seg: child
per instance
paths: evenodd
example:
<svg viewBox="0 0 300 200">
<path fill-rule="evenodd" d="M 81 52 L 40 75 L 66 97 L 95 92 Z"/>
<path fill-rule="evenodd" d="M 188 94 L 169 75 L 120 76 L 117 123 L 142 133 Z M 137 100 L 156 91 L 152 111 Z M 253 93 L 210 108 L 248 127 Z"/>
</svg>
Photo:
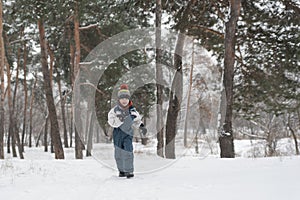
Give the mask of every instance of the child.
<svg viewBox="0 0 300 200">
<path fill-rule="evenodd" d="M 119 177 L 125 177 L 129 178 L 134 177 L 133 170 L 134 172 L 133 159 L 133 147 L 132 143 L 133 135 L 133 131 L 132 126 L 139 127 L 142 131 L 143 134 L 146 134 L 147 130 L 141 121 L 141 118 L 139 114 L 133 106 L 130 100 L 130 93 L 127 84 L 122 84 L 118 93 L 118 104 L 109 111 L 108 116 L 108 124 L 114 128 L 113 133 L 113 139 L 115 151 L 115 158 L 118 170 L 119 170 Z"/>
</svg>

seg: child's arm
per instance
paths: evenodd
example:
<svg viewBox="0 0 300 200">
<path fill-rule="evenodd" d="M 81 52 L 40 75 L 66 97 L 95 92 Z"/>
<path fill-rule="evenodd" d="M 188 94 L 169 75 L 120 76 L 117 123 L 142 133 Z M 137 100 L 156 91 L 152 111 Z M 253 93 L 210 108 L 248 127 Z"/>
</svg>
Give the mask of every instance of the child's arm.
<svg viewBox="0 0 300 200">
<path fill-rule="evenodd" d="M 133 108 L 130 111 L 131 116 L 133 119 L 133 126 L 137 128 L 140 128 L 142 132 L 143 135 L 146 135 L 147 131 L 147 128 L 145 126 L 142 121 L 142 117 L 140 115 L 136 110 L 137 109 Z"/>
<path fill-rule="evenodd" d="M 108 114 L 108 122 L 110 126 L 116 128 L 120 127 L 123 123 L 117 115 L 116 111 L 115 113 L 115 108 L 112 108 Z"/>
<path fill-rule="evenodd" d="M 133 106 L 130 110 L 130 114 L 132 119 L 133 119 L 133 126 L 135 126 L 137 128 L 142 124 L 141 117 L 139 113 L 138 113 L 134 107 Z"/>
</svg>

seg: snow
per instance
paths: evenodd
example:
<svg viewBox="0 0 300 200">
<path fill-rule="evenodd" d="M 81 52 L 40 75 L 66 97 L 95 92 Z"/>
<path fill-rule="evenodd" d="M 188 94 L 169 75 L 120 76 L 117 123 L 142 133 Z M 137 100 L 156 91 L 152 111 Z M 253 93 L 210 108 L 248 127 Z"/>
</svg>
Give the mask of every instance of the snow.
<svg viewBox="0 0 300 200">
<path fill-rule="evenodd" d="M 109 200 L 122 199 L 128 199 L 132 200 L 139 199 L 151 200 L 158 199 L 197 199 L 212 200 L 216 199 L 245 200 L 257 200 L 264 199 L 280 200 L 285 199 L 294 200 L 299 199 L 300 195 L 298 191 L 300 183 L 300 175 L 299 171 L 300 161 L 299 157 L 294 156 L 286 157 L 260 158 L 246 158 L 240 157 L 233 159 L 222 159 L 217 156 L 211 156 L 201 157 L 197 155 L 187 155 L 174 160 L 161 159 L 149 153 L 147 149 L 143 150 L 140 146 L 136 146 L 135 157 L 135 163 L 137 170 L 134 178 L 130 179 L 116 177 L 118 172 L 110 167 L 103 165 L 102 161 L 109 163 L 106 159 L 113 161 L 111 144 L 97 146 L 106 157 L 101 157 L 95 153 L 93 157 L 75 161 L 73 149 L 65 149 L 66 160 L 55 160 L 52 154 L 43 152 L 43 148 L 36 148 L 26 149 L 25 160 L 8 157 L 0 162 L 0 189 L 1 199 L 18 200 L 69 200 L 85 199 L 94 200 L 105 199 Z M 170 163 L 165 167 L 150 171 L 153 164 L 163 161 Z M 238 151 L 242 151 L 244 144 L 237 145 Z"/>
</svg>

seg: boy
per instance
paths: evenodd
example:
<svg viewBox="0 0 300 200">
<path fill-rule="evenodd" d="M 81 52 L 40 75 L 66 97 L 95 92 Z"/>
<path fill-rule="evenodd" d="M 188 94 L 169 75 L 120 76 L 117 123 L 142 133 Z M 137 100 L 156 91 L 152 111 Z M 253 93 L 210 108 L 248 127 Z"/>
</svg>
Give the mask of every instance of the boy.
<svg viewBox="0 0 300 200">
<path fill-rule="evenodd" d="M 114 128 L 113 133 L 113 139 L 115 151 L 115 158 L 118 170 L 119 170 L 119 177 L 125 177 L 130 178 L 134 177 L 133 170 L 134 172 L 133 159 L 133 147 L 132 143 L 133 135 L 133 131 L 132 126 L 139 127 L 142 131 L 143 134 L 146 134 L 147 130 L 144 125 L 141 121 L 141 117 L 132 104 L 132 101 L 130 101 L 130 93 L 127 84 L 122 84 L 118 93 L 118 104 L 109 111 L 108 116 L 108 124 Z"/>
</svg>

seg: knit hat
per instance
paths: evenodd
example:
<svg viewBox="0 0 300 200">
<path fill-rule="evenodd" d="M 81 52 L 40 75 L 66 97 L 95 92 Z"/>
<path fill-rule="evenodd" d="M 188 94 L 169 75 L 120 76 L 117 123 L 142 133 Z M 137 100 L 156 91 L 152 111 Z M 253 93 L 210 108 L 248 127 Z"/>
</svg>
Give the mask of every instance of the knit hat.
<svg viewBox="0 0 300 200">
<path fill-rule="evenodd" d="M 125 98 L 130 99 L 130 91 L 129 93 L 128 85 L 126 84 L 121 84 L 120 89 L 118 92 L 118 99 L 120 99 Z"/>
</svg>

